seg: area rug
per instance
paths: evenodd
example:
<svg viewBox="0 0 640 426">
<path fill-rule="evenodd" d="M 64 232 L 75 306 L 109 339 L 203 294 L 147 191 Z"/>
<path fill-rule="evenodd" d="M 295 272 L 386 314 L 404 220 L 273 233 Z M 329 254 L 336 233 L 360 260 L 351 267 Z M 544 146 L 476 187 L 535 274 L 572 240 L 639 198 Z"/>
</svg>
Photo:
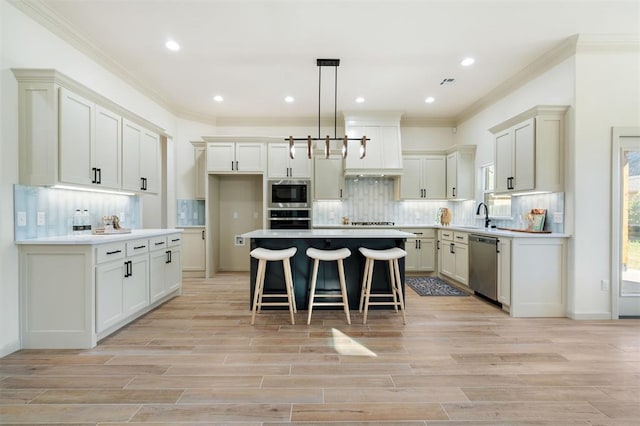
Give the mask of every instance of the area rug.
<svg viewBox="0 0 640 426">
<path fill-rule="evenodd" d="M 442 280 L 436 277 L 406 277 L 405 283 L 421 296 L 467 296 L 468 294 L 448 284 Z"/>
</svg>

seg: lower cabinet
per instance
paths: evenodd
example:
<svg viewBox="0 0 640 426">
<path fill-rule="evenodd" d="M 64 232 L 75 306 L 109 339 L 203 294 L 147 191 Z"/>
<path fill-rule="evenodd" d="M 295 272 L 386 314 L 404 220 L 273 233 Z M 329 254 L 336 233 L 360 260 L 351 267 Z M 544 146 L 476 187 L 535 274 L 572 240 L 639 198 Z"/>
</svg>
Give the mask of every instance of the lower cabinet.
<svg viewBox="0 0 640 426">
<path fill-rule="evenodd" d="M 182 270 L 184 275 L 190 277 L 205 277 L 206 262 L 205 251 L 205 228 L 188 228 L 183 230 L 182 237 L 183 241 L 182 248 Z"/>
<path fill-rule="evenodd" d="M 511 303 L 511 239 L 504 238 L 500 238 L 498 243 L 499 247 L 498 262 L 498 272 L 497 276 L 498 280 L 498 302 L 501 303 L 504 310 L 509 311 L 509 307 Z"/>
<path fill-rule="evenodd" d="M 151 244 L 152 250 L 150 254 L 150 302 L 152 303 L 162 298 L 180 287 L 182 274 L 181 249 L 182 237 L 173 235 L 166 237 L 154 239 Z"/>
<path fill-rule="evenodd" d="M 436 250 L 435 231 L 432 229 L 403 229 L 403 231 L 412 233 L 417 237 L 413 238 L 408 238 L 405 245 L 405 249 L 407 253 L 405 260 L 405 270 L 411 272 L 430 272 L 435 271 L 436 257 Z"/>
<path fill-rule="evenodd" d="M 440 269 L 438 273 L 453 279 L 462 284 L 468 286 L 469 278 L 469 271 L 468 238 L 468 234 L 463 232 L 439 230 L 439 244 L 438 242 Z"/>
</svg>

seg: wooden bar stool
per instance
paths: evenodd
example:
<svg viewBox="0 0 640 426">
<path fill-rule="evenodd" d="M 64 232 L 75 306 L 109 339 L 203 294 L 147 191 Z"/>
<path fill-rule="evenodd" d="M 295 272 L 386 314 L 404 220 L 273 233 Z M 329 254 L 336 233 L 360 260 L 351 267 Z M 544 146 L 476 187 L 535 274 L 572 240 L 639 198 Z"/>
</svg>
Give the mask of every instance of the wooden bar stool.
<svg viewBox="0 0 640 426">
<path fill-rule="evenodd" d="M 297 250 L 296 246 L 287 249 L 277 250 L 262 248 L 257 248 L 251 251 L 250 255 L 258 260 L 258 264 L 253 303 L 251 323 L 253 326 L 255 319 L 256 311 L 261 311 L 262 306 L 288 306 L 292 324 L 295 324 L 294 313 L 298 313 L 297 312 L 290 262 L 290 258 L 294 256 Z M 285 282 L 286 293 L 264 293 L 264 284 L 266 265 L 268 261 L 282 261 L 283 265 Z M 287 302 L 264 302 L 262 298 L 287 298 Z"/>
<path fill-rule="evenodd" d="M 351 324 L 348 302 L 344 271 L 343 259 L 349 257 L 351 253 L 349 249 L 345 248 L 334 250 L 322 250 L 314 248 L 307 248 L 306 255 L 310 258 L 314 259 L 314 263 L 311 284 L 308 311 L 308 315 L 307 324 L 310 324 L 313 306 L 343 306 L 348 324 Z M 316 294 L 317 273 L 318 271 L 319 261 L 337 261 L 340 286 L 340 292 L 322 293 Z M 341 302 L 336 301 L 322 302 L 315 301 L 315 298 L 331 298 L 335 299 L 341 297 Z"/>
<path fill-rule="evenodd" d="M 402 291 L 398 260 L 399 259 L 406 256 L 407 252 L 402 249 L 397 247 L 388 249 L 377 250 L 360 247 L 359 251 L 366 258 L 365 263 L 359 307 L 359 311 L 362 312 L 364 307 L 363 324 L 366 324 L 368 311 L 369 306 L 378 305 L 392 305 L 397 313 L 399 307 L 402 314 L 404 324 L 406 324 L 406 319 L 404 303 L 404 299 Z M 372 279 L 375 260 L 388 261 L 389 271 L 389 275 L 390 293 L 371 293 Z M 392 298 L 392 301 L 371 301 L 370 298 Z"/>
</svg>

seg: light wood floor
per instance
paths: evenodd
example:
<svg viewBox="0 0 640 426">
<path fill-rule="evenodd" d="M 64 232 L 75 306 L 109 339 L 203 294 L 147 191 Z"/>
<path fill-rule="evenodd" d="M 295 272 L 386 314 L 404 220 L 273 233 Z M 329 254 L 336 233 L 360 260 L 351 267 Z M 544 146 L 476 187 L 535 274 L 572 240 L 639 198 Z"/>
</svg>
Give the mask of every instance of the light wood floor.
<svg viewBox="0 0 640 426">
<path fill-rule="evenodd" d="M 474 297 L 420 297 L 407 288 L 407 326 L 394 311 L 372 311 L 367 326 L 361 325 L 361 314 L 352 313 L 352 326 L 347 326 L 342 311 L 314 311 L 311 326 L 306 326 L 306 310 L 298 313 L 295 326 L 290 325 L 286 311 L 261 313 L 251 327 L 248 305 L 248 274 L 222 274 L 207 280 L 185 280 L 183 294 L 108 338 L 91 350 L 34 350 L 17 352 L 0 360 L 0 424 L 27 423 L 78 423 L 91 424 L 154 423 L 259 424 L 310 423 L 368 424 L 381 421 L 414 425 L 640 425 L 640 320 L 603 321 L 575 321 L 567 319 L 514 319 Z"/>
</svg>

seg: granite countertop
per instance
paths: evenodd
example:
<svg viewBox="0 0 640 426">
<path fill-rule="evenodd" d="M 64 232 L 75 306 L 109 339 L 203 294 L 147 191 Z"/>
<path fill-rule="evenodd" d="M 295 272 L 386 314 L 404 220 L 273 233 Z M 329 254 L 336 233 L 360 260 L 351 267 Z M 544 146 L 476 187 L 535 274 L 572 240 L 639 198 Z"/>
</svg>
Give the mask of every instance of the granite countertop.
<svg viewBox="0 0 640 426">
<path fill-rule="evenodd" d="M 244 238 L 409 238 L 414 236 L 414 234 L 394 229 L 383 229 L 377 228 L 373 229 L 369 228 L 365 229 L 353 229 L 357 227 L 353 227 L 346 229 L 322 229 L 300 230 L 277 230 L 261 229 L 242 234 Z"/>
<path fill-rule="evenodd" d="M 79 235 L 73 235 L 49 237 L 20 240 L 16 240 L 14 244 L 21 245 L 95 245 L 129 240 L 134 239 L 151 237 L 178 233 L 182 233 L 182 229 L 134 229 L 131 233 L 100 235 L 89 234 Z"/>
<path fill-rule="evenodd" d="M 563 233 L 534 233 L 513 231 L 494 228 L 486 228 L 463 225 L 455 225 L 445 226 L 433 224 L 429 225 L 410 224 L 410 225 L 397 224 L 390 226 L 371 226 L 349 225 L 327 224 L 312 225 L 314 230 L 326 230 L 330 229 L 341 230 L 358 229 L 369 230 L 374 229 L 379 230 L 408 229 L 421 228 L 450 230 L 485 235 L 501 236 L 511 238 L 568 238 L 572 235 Z"/>
</svg>

